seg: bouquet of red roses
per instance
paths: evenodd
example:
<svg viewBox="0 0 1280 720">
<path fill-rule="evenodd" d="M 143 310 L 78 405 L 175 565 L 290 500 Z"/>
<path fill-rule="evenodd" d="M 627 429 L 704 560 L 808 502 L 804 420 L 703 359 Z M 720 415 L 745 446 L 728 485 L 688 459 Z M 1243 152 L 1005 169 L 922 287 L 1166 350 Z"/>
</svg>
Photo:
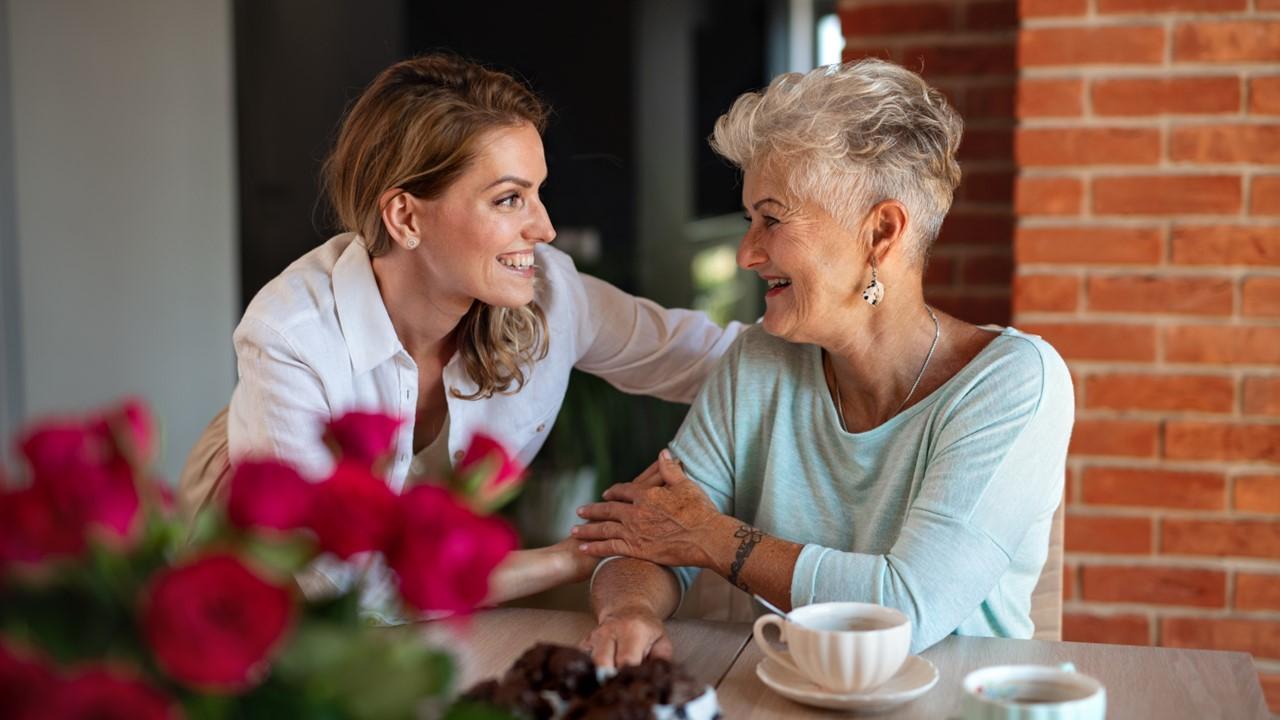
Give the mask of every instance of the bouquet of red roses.
<svg viewBox="0 0 1280 720">
<path fill-rule="evenodd" d="M 168 488 L 147 469 L 155 453 L 153 421 L 142 403 L 130 402 L 95 417 L 44 424 L 23 435 L 18 444 L 26 472 L 6 483 L 0 476 L 0 712 L 5 718 L 228 718 L 251 717 L 404 718 L 441 708 L 452 679 L 448 653 L 429 646 L 412 627 L 378 628 L 360 619 L 356 587 L 318 600 L 305 599 L 294 579 L 323 553 L 357 561 L 382 554 L 408 610 L 468 613 L 485 599 L 490 571 L 517 545 L 515 535 L 502 520 L 486 515 L 518 489 L 523 471 L 494 440 L 478 435 L 452 475 L 395 494 L 381 476 L 400 421 L 382 415 L 353 412 L 330 423 L 322 436 L 335 455 L 335 470 L 317 483 L 305 478 L 288 465 L 274 460 L 247 461 L 233 469 L 227 501 L 188 525 L 177 520 Z"/>
</svg>

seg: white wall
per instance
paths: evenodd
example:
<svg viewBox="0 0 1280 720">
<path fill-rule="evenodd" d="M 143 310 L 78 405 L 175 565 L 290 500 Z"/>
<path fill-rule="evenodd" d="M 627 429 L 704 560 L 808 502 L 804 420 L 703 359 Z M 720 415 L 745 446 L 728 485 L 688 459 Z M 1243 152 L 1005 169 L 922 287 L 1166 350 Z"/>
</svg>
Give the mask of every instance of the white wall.
<svg viewBox="0 0 1280 720">
<path fill-rule="evenodd" d="M 20 394 L 21 380 L 17 298 L 16 233 L 13 186 L 12 123 L 9 83 L 8 32 L 0 32 L 0 466 L 7 460 L 10 444 L 7 440 L 15 431 L 22 405 Z M 8 0 L 0 0 L 0 29 L 8 27 Z"/>
<path fill-rule="evenodd" d="M 203 425 L 227 401 L 235 374 L 230 335 L 237 317 L 235 256 L 233 54 L 230 0 L 8 0 L 8 41 L 14 163 L 22 411 L 26 417 L 92 408 L 129 393 L 149 399 L 166 431 L 163 470 L 172 480 Z"/>
</svg>

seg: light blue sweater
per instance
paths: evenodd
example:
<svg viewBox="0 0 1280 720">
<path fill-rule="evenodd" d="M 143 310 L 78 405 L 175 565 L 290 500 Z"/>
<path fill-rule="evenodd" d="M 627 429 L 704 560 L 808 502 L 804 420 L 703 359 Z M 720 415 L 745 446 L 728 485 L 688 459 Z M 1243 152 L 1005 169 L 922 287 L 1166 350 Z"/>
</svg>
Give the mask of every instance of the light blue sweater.
<svg viewBox="0 0 1280 720">
<path fill-rule="evenodd" d="M 1046 558 L 1053 513 L 1063 494 L 1065 458 L 1074 412 L 1071 376 L 1058 354 L 1040 338 L 1010 329 L 989 329 L 997 335 L 971 362 L 930 395 L 877 428 L 856 434 L 842 431 L 825 381 L 820 347 L 774 339 L 757 326 L 743 333 L 703 388 L 671 447 L 688 475 L 703 487 L 718 508 L 775 536 L 804 545 L 790 583 L 793 606 L 826 601 L 870 601 L 902 610 L 913 622 L 913 653 L 928 647 L 950 634 L 1030 638 L 1030 597 Z M 686 590 L 698 569 L 680 568 L 675 571 Z"/>
</svg>

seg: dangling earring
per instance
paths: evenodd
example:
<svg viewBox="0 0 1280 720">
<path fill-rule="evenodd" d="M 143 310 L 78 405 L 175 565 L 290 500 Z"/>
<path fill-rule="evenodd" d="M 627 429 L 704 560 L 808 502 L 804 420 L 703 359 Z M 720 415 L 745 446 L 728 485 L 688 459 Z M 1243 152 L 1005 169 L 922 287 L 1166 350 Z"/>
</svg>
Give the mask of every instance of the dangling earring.
<svg viewBox="0 0 1280 720">
<path fill-rule="evenodd" d="M 864 290 L 862 297 L 870 305 L 875 306 L 884 299 L 885 286 L 878 281 L 876 268 L 874 263 L 871 268 L 872 272 L 872 277 L 871 281 Z"/>
<path fill-rule="evenodd" d="M 410 236 L 405 241 L 405 247 L 409 250 L 413 250 L 419 245 L 419 240 L 415 237 Z"/>
</svg>

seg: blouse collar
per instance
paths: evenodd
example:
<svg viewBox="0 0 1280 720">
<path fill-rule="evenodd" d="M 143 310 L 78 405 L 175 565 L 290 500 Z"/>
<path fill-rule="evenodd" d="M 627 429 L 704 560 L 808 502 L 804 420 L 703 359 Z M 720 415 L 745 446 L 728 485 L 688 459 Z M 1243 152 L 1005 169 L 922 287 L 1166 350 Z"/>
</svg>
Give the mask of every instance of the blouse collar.
<svg viewBox="0 0 1280 720">
<path fill-rule="evenodd" d="M 355 374 L 362 374 L 385 362 L 403 350 L 379 291 L 368 250 L 360 237 L 355 235 L 334 265 L 332 279 L 336 310 Z"/>
</svg>

